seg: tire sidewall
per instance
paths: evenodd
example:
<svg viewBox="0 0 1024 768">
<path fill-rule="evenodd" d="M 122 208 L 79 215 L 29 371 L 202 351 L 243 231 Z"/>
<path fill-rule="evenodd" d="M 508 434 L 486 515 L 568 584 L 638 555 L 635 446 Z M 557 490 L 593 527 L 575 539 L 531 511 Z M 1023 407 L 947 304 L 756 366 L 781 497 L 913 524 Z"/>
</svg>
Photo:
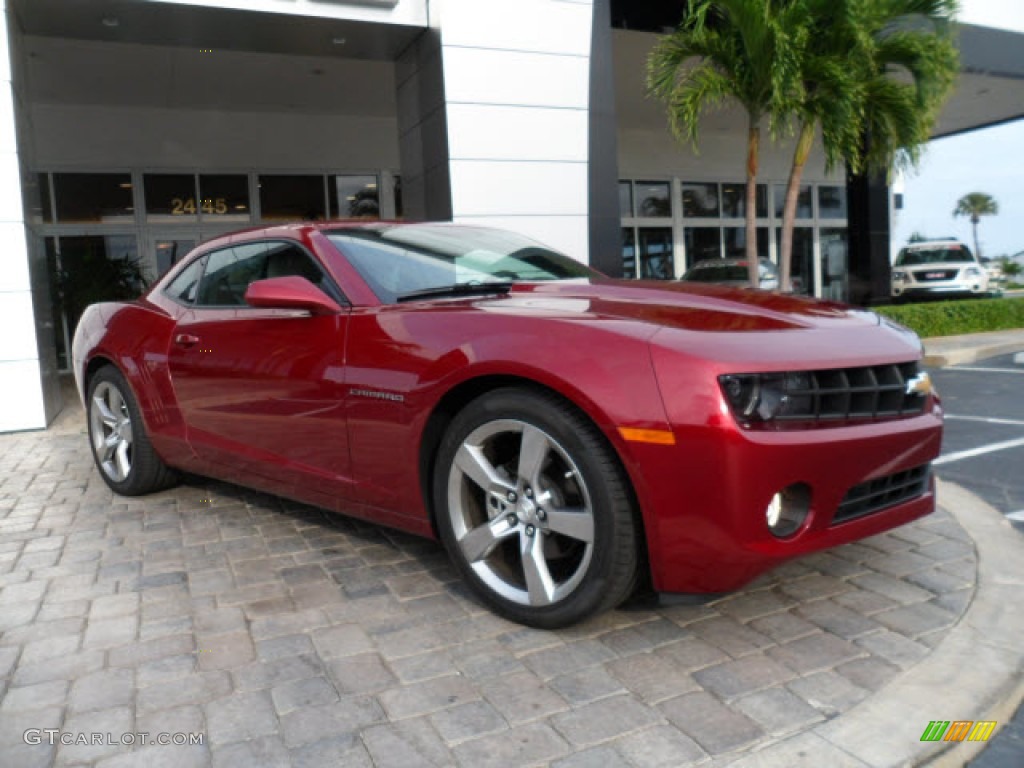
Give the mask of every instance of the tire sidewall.
<svg viewBox="0 0 1024 768">
<path fill-rule="evenodd" d="M 579 621 L 594 612 L 605 600 L 610 586 L 608 580 L 614 568 L 615 545 L 619 538 L 618 523 L 613 506 L 623 503 L 616 495 L 614 484 L 619 478 L 607 477 L 606 464 L 595 452 L 609 451 L 596 429 L 581 415 L 571 413 L 565 405 L 524 388 L 498 390 L 484 395 L 469 403 L 453 420 L 442 441 L 435 466 L 432 487 L 438 532 L 459 572 L 486 604 L 500 614 L 517 622 L 544 628 L 556 628 Z M 590 561 L 581 583 L 566 597 L 551 606 L 539 607 L 524 606 L 497 595 L 481 580 L 462 555 L 455 536 L 448 507 L 448 484 L 454 458 L 466 437 L 483 424 L 500 419 L 518 420 L 540 428 L 556 441 L 575 463 L 587 488 L 594 519 L 594 541 Z"/>
</svg>

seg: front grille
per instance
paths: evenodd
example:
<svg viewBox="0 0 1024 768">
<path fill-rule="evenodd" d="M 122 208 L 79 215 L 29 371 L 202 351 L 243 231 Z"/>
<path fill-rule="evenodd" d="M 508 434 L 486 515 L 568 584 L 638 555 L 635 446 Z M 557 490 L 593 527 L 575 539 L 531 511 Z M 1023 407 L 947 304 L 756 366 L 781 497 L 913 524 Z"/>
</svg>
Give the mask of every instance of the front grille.
<svg viewBox="0 0 1024 768">
<path fill-rule="evenodd" d="M 956 278 L 959 271 L 958 269 L 947 269 L 943 270 L 926 270 L 912 272 L 914 277 L 917 282 L 926 282 L 946 280 L 950 280 Z"/>
<path fill-rule="evenodd" d="M 920 373 L 917 362 L 895 364 L 791 373 L 784 374 L 783 389 L 785 405 L 774 419 L 779 421 L 864 420 L 922 413 L 928 396 L 917 392 L 908 392 L 907 384 Z"/>
<path fill-rule="evenodd" d="M 833 519 L 833 525 L 875 513 L 887 508 L 919 497 L 927 491 L 929 482 L 930 464 L 918 467 L 866 482 L 855 486 L 849 490 L 840 504 Z"/>
</svg>

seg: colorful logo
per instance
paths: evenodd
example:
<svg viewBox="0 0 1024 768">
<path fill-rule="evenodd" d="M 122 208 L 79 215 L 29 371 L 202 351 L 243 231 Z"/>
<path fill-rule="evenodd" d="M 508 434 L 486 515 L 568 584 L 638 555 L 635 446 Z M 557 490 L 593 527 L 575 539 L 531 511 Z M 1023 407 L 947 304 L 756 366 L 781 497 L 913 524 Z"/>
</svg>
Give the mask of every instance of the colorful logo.
<svg viewBox="0 0 1024 768">
<path fill-rule="evenodd" d="M 997 721 L 930 721 L 921 737 L 920 741 L 934 742 L 939 741 L 955 742 L 970 741 L 987 741 L 997 725 Z"/>
</svg>

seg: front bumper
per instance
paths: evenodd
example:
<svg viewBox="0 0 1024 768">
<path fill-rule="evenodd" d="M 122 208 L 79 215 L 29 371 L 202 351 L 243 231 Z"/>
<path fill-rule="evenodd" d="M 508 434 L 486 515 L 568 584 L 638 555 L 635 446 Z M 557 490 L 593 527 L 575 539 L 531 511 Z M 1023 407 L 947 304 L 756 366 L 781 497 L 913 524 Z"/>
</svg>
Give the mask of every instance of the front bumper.
<svg viewBox="0 0 1024 768">
<path fill-rule="evenodd" d="M 806 430 L 768 431 L 742 429 L 728 416 L 706 426 L 676 428 L 676 447 L 662 452 L 675 454 L 645 472 L 645 518 L 654 589 L 660 592 L 713 593 L 735 590 L 776 565 L 801 555 L 872 536 L 930 513 L 935 507 L 934 480 L 929 477 L 922 495 L 854 519 L 835 524 L 835 512 L 850 489 L 868 481 L 926 465 L 940 453 L 942 422 L 940 405 L 933 398 L 923 414 L 911 418 Z M 765 512 L 772 497 L 788 485 L 802 482 L 811 488 L 810 512 L 802 528 L 789 538 L 777 539 L 766 527 Z"/>
</svg>

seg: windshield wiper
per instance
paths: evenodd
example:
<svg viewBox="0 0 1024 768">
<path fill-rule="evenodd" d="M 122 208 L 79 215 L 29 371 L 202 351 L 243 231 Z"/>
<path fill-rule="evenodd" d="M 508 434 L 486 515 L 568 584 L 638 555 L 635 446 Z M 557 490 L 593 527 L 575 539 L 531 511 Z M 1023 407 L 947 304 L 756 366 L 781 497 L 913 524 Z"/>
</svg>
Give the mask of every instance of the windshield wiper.
<svg viewBox="0 0 1024 768">
<path fill-rule="evenodd" d="M 508 292 L 512 286 L 512 281 L 489 281 L 485 282 L 468 282 L 423 289 L 410 292 L 397 296 L 396 301 L 401 302 L 410 301 L 427 298 Z"/>
</svg>

